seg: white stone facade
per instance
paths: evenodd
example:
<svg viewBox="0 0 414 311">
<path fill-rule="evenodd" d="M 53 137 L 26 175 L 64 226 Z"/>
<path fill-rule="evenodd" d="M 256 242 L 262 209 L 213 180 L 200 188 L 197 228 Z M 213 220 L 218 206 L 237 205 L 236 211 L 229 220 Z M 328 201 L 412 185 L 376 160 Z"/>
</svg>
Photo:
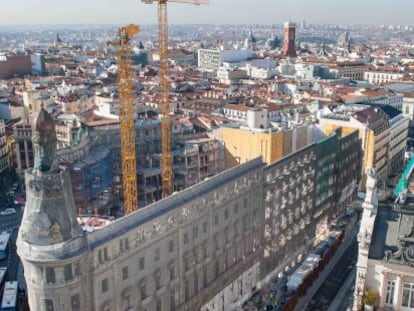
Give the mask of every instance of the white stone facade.
<svg viewBox="0 0 414 311">
<path fill-rule="evenodd" d="M 198 52 L 198 67 L 202 69 L 218 70 L 220 66 L 223 62 L 241 62 L 246 60 L 252 57 L 252 51 L 249 49 L 199 49 Z"/>
<path fill-rule="evenodd" d="M 365 72 L 364 73 L 364 80 L 368 81 L 371 84 L 381 84 L 391 82 L 397 80 L 401 80 L 404 76 L 404 74 L 399 72 L 393 72 L 367 71 Z"/>
</svg>

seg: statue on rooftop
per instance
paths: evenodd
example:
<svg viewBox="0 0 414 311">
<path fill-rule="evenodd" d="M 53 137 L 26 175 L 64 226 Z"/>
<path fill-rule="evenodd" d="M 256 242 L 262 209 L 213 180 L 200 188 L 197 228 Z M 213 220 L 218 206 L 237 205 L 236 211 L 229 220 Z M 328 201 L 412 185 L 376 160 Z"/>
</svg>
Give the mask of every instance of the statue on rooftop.
<svg viewBox="0 0 414 311">
<path fill-rule="evenodd" d="M 53 117 L 46 111 L 42 105 L 40 111 L 36 117 L 32 125 L 32 140 L 34 152 L 34 171 L 42 173 L 53 171 L 56 167 L 55 154 L 56 154 L 57 140 L 55 128 L 55 123 Z"/>
</svg>

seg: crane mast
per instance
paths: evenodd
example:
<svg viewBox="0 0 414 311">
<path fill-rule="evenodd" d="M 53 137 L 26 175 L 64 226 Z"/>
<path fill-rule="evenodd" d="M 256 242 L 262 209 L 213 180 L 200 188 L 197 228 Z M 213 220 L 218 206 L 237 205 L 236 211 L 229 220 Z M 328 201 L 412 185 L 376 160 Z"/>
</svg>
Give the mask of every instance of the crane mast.
<svg viewBox="0 0 414 311">
<path fill-rule="evenodd" d="M 173 182 L 172 156 L 171 151 L 171 120 L 170 116 L 169 93 L 168 68 L 168 27 L 167 4 L 167 0 L 160 0 L 158 4 L 159 34 L 160 61 L 159 70 L 159 74 L 161 93 L 160 103 L 161 109 L 161 132 L 162 154 L 161 160 L 162 172 L 162 194 L 164 198 L 172 194 L 174 189 Z"/>
<path fill-rule="evenodd" d="M 162 194 L 164 198 L 172 194 L 174 189 L 173 176 L 171 146 L 171 123 L 169 99 L 168 61 L 168 27 L 167 2 L 185 3 L 198 5 L 203 4 L 207 4 L 209 0 L 158 0 L 158 12 L 160 56 L 159 74 L 161 94 L 160 102 L 161 122 L 161 131 L 162 155 L 161 159 L 162 171 Z M 151 4 L 155 0 L 140 0 L 147 4 Z"/>
<path fill-rule="evenodd" d="M 124 207 L 124 213 L 129 214 L 137 210 L 138 206 L 137 174 L 136 163 L 135 136 L 134 113 L 132 89 L 131 62 L 131 49 L 130 42 L 133 36 L 140 31 L 138 25 L 128 25 L 119 29 L 117 37 L 114 41 L 107 42 L 117 48 L 118 79 L 120 118 L 121 156 L 122 160 L 123 187 Z"/>
</svg>

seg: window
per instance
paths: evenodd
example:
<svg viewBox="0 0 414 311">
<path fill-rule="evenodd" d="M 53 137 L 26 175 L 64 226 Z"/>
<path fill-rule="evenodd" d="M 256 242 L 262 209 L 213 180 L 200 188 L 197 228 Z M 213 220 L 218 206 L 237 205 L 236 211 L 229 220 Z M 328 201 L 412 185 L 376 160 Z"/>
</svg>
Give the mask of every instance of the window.
<svg viewBox="0 0 414 311">
<path fill-rule="evenodd" d="M 198 237 L 198 227 L 196 224 L 193 228 L 193 237 L 196 238 Z"/>
<path fill-rule="evenodd" d="M 189 270 L 190 266 L 190 259 L 188 255 L 184 257 L 184 265 L 185 271 Z"/>
<path fill-rule="evenodd" d="M 403 287 L 402 306 L 405 307 L 414 308 L 414 283 L 405 283 L 404 282 Z"/>
<path fill-rule="evenodd" d="M 71 310 L 74 311 L 78 311 L 82 310 L 80 308 L 80 299 L 79 294 L 75 294 L 77 295 L 71 296 Z"/>
<path fill-rule="evenodd" d="M 45 299 L 44 302 L 46 311 L 54 311 L 54 303 L 52 299 Z"/>
<path fill-rule="evenodd" d="M 202 228 L 204 229 L 202 229 L 204 234 L 205 233 L 207 232 L 207 225 L 208 227 L 207 222 L 203 222 Z"/>
<path fill-rule="evenodd" d="M 225 209 L 224 215 L 226 220 L 227 220 L 229 216 L 229 212 L 228 209 Z"/>
<path fill-rule="evenodd" d="M 108 279 L 103 279 L 101 283 L 102 293 L 106 293 L 107 292 L 109 288 L 108 283 Z"/>
<path fill-rule="evenodd" d="M 171 290 L 170 295 L 170 309 L 171 311 L 175 311 L 176 310 L 175 303 L 175 291 L 173 290 Z"/>
<path fill-rule="evenodd" d="M 188 279 L 186 280 L 185 281 L 185 301 L 188 301 L 190 297 L 190 284 Z"/>
<path fill-rule="evenodd" d="M 128 267 L 126 266 L 127 267 L 123 267 L 122 272 L 122 276 L 123 280 L 129 279 L 128 278 Z"/>
<path fill-rule="evenodd" d="M 196 271 L 194 274 L 194 293 L 196 294 L 198 292 L 199 288 L 199 279 L 198 274 Z"/>
<path fill-rule="evenodd" d="M 248 202 L 247 198 L 244 198 L 243 201 L 243 205 L 245 209 L 248 207 Z"/>
<path fill-rule="evenodd" d="M 249 222 L 248 215 L 245 215 L 243 218 L 243 230 L 245 231 L 249 230 Z"/>
<path fill-rule="evenodd" d="M 386 298 L 385 303 L 388 304 L 392 305 L 393 304 L 393 300 L 395 289 L 395 285 L 396 283 L 397 282 L 388 280 L 387 283 Z"/>
<path fill-rule="evenodd" d="M 203 271 L 203 287 L 207 287 L 208 283 L 208 277 L 207 268 L 204 268 Z"/>
<path fill-rule="evenodd" d="M 107 248 L 105 247 L 103 251 L 104 253 L 104 257 L 105 261 L 109 261 L 109 257 Z"/>
<path fill-rule="evenodd" d="M 131 296 L 129 292 L 128 292 L 124 294 L 122 298 L 123 302 L 123 306 L 124 310 L 130 310 L 131 306 Z"/>
<path fill-rule="evenodd" d="M 234 213 L 237 214 L 238 212 L 238 207 L 239 209 L 238 204 L 239 203 L 235 203 L 234 208 Z"/>
<path fill-rule="evenodd" d="M 64 273 L 65 281 L 67 282 L 73 280 L 72 264 L 68 264 L 64 266 Z"/>
<path fill-rule="evenodd" d="M 139 266 L 140 270 L 146 269 L 145 268 L 145 257 L 140 257 L 139 260 Z"/>
<path fill-rule="evenodd" d="M 146 283 L 147 282 L 143 281 L 140 284 L 140 290 L 141 300 L 143 300 L 147 298 Z"/>
<path fill-rule="evenodd" d="M 46 267 L 46 281 L 48 284 L 52 284 L 56 282 L 55 276 L 55 272 L 53 267 Z"/>
<path fill-rule="evenodd" d="M 204 243 L 203 248 L 203 258 L 207 258 L 209 256 L 208 251 L 208 247 L 207 243 Z"/>
<path fill-rule="evenodd" d="M 184 244 L 187 244 L 188 242 L 188 233 L 186 233 L 188 232 L 184 233 Z"/>
<path fill-rule="evenodd" d="M 215 225 L 217 226 L 219 223 L 219 217 L 217 213 L 215 216 Z"/>
<path fill-rule="evenodd" d="M 215 250 L 218 250 L 220 247 L 220 242 L 218 234 L 216 233 L 214 237 L 214 244 Z"/>
<path fill-rule="evenodd" d="M 410 107 L 406 106 L 406 114 L 409 114 L 409 108 Z"/>
<path fill-rule="evenodd" d="M 176 276 L 175 275 L 175 268 L 174 264 L 171 264 L 169 268 L 170 280 L 170 281 L 174 280 Z"/>
<path fill-rule="evenodd" d="M 160 258 L 160 250 L 158 247 L 155 251 L 155 261 L 158 261 Z"/>
<path fill-rule="evenodd" d="M 169 242 L 169 251 L 170 253 L 174 251 L 174 242 L 175 241 L 171 240 Z"/>
<path fill-rule="evenodd" d="M 237 220 L 234 224 L 234 233 L 235 237 L 238 237 L 239 235 L 239 223 Z"/>
<path fill-rule="evenodd" d="M 160 299 L 157 299 L 156 302 L 156 311 L 162 311 L 162 303 Z"/>
<path fill-rule="evenodd" d="M 155 279 L 156 290 L 157 288 L 157 290 L 160 289 L 162 287 L 161 278 L 161 273 L 158 269 L 154 275 Z"/>
<path fill-rule="evenodd" d="M 80 276 L 81 274 L 80 266 L 79 262 L 75 263 L 74 264 L 74 275 L 76 276 Z"/>
<path fill-rule="evenodd" d="M 230 241 L 230 231 L 228 227 L 227 227 L 224 232 L 225 238 L 225 243 L 229 243 Z"/>
<path fill-rule="evenodd" d="M 129 241 L 126 237 L 126 239 L 121 239 L 120 242 L 120 248 L 121 252 L 123 252 L 129 249 Z"/>
</svg>

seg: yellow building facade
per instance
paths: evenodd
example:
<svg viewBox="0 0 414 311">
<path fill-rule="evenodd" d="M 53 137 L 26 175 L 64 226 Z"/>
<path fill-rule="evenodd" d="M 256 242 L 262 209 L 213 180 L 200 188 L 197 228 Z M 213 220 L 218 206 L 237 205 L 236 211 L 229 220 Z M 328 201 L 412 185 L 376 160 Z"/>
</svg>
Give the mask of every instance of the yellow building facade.
<svg viewBox="0 0 414 311">
<path fill-rule="evenodd" d="M 225 152 L 226 168 L 230 168 L 249 161 L 262 155 L 263 161 L 268 164 L 272 163 L 291 153 L 304 147 L 310 142 L 307 125 L 301 127 L 277 132 L 265 131 L 257 131 L 240 128 L 222 128 L 222 139 L 224 143 Z"/>
</svg>

